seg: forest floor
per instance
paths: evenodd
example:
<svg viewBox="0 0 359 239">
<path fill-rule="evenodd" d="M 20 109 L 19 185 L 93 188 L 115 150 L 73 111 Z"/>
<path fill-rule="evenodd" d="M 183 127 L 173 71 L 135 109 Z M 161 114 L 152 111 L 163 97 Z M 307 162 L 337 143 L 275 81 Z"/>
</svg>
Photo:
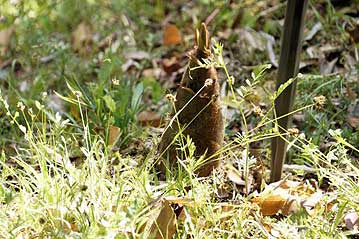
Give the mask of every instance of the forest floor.
<svg viewBox="0 0 359 239">
<path fill-rule="evenodd" d="M 0 238 L 359 238 L 359 51 L 359 2 L 331 0 L 309 1 L 304 30 L 303 48 L 300 62 L 296 96 L 290 128 L 284 134 L 288 142 L 288 156 L 284 166 L 283 180 L 269 184 L 271 152 L 270 141 L 279 134 L 273 110 L 281 34 L 286 6 L 285 1 L 278 0 L 256 1 L 252 0 L 232 1 L 121 1 L 1 1 L 0 30 Z M 165 177 L 157 172 L 158 155 L 157 148 L 172 110 L 169 94 L 175 94 L 188 62 L 187 54 L 194 46 L 194 31 L 203 21 L 207 24 L 219 73 L 220 95 L 225 127 L 220 167 L 207 177 L 197 177 L 194 172 L 197 161 L 194 144 L 188 137 L 175 144 L 186 156 L 180 159 L 177 170 L 168 171 Z"/>
</svg>

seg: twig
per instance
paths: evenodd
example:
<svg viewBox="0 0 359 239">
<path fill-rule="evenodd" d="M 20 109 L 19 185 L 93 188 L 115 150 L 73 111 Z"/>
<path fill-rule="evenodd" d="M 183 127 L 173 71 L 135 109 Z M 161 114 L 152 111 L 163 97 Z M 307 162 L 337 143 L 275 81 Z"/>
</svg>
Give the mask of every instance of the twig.
<svg viewBox="0 0 359 239">
<path fill-rule="evenodd" d="M 220 11 L 219 8 L 217 8 L 206 18 L 205 23 L 206 25 L 210 25 L 209 24 L 216 16 L 219 12 Z"/>
<path fill-rule="evenodd" d="M 291 171 L 300 170 L 305 172 L 306 173 L 315 173 L 316 171 L 315 169 L 304 165 L 299 165 L 291 164 L 293 165 L 284 164 L 283 166 L 283 170 L 286 171 Z"/>
</svg>

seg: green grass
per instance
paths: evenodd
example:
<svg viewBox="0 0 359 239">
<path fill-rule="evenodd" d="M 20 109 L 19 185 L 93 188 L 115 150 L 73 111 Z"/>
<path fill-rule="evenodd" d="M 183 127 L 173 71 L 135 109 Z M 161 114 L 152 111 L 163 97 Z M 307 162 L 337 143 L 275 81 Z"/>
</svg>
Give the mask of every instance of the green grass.
<svg viewBox="0 0 359 239">
<path fill-rule="evenodd" d="M 113 152 L 104 139 L 91 133 L 87 116 L 82 115 L 82 126 L 76 127 L 59 115 L 47 111 L 40 102 L 37 102 L 38 111 L 36 115 L 23 105 L 19 104 L 20 109 L 15 110 L 8 106 L 7 114 L 24 139 L 25 145 L 16 147 L 16 153 L 11 156 L 2 153 L 1 160 L 1 235 L 6 238 L 32 237 L 69 238 L 131 238 L 136 237 L 147 238 L 146 230 L 142 231 L 141 226 L 151 223 L 161 207 L 160 203 L 153 200 L 174 196 L 186 198 L 189 202 L 183 206 L 185 211 L 184 218 L 178 220 L 177 228 L 178 238 L 190 236 L 192 238 L 229 238 L 248 237 L 265 238 L 269 235 L 264 226 L 265 223 L 271 223 L 273 229 L 286 238 L 302 237 L 309 238 L 316 236 L 331 238 L 344 237 L 345 233 L 339 229 L 346 211 L 350 209 L 358 211 L 359 189 L 357 181 L 359 170 L 351 161 L 347 154 L 347 147 L 357 150 L 342 138 L 339 131 L 331 133 L 338 143 L 326 154 L 321 153 L 316 146 L 300 136 L 295 144 L 303 156 L 312 162 L 320 177 L 328 178 L 334 191 L 323 198 L 321 203 L 325 204 L 334 198 L 338 206 L 328 213 L 321 209 L 317 209 L 315 218 L 303 211 L 275 222 L 270 218 L 262 218 L 257 210 L 249 201 L 256 193 L 245 196 L 235 191 L 236 186 L 219 172 L 206 179 L 197 179 L 189 166 L 173 174 L 164 181 L 159 181 L 153 171 L 153 164 L 156 157 L 153 149 L 149 154 L 138 157 L 123 156 L 118 152 Z M 81 141 L 80 153 L 75 162 L 71 152 L 74 142 Z M 219 199 L 224 191 L 232 195 L 227 204 L 220 203 Z M 255 136 L 238 138 L 237 143 L 247 145 Z M 228 159 L 236 152 L 235 147 L 223 151 L 224 157 Z M 191 152 L 186 162 L 191 165 Z M 25 125 L 20 125 L 20 117 L 24 121 Z M 70 134 L 64 133 L 74 131 Z"/>
</svg>

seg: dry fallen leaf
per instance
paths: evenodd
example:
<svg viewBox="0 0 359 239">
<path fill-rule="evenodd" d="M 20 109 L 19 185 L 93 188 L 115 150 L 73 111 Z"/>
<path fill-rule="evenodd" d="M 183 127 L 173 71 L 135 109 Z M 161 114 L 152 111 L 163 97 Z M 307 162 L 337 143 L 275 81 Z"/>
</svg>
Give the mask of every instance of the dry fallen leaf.
<svg viewBox="0 0 359 239">
<path fill-rule="evenodd" d="M 5 55 L 8 49 L 11 40 L 12 34 L 13 36 L 14 31 L 13 27 L 9 27 L 9 28 L 4 29 L 0 31 L 0 56 L 1 56 Z"/>
<path fill-rule="evenodd" d="M 76 222 L 74 221 L 76 220 L 72 220 L 75 222 L 70 222 L 66 221 L 66 224 L 64 221 L 62 225 L 63 226 L 63 230 L 67 233 L 69 234 L 73 232 L 78 232 L 80 231 L 78 226 Z"/>
<path fill-rule="evenodd" d="M 151 111 L 143 111 L 138 114 L 138 123 L 139 121 L 140 125 L 145 126 L 159 127 L 161 124 L 162 118 L 161 120 L 161 115 L 158 114 L 158 113 Z"/>
<path fill-rule="evenodd" d="M 318 22 L 312 27 L 312 29 L 305 34 L 306 36 L 304 37 L 304 41 L 308 41 L 312 40 L 312 39 L 317 33 L 323 29 L 322 23 Z"/>
<path fill-rule="evenodd" d="M 171 24 L 169 24 L 164 27 L 163 44 L 164 45 L 168 46 L 171 45 L 176 45 L 181 43 L 182 42 L 182 38 L 180 33 L 178 29 L 175 25 Z"/>
<path fill-rule="evenodd" d="M 84 54 L 88 52 L 90 50 L 89 48 L 92 42 L 92 33 L 91 28 L 87 23 L 83 22 L 81 22 L 72 33 L 72 47 L 75 51 L 81 53 L 79 54 Z"/>
<path fill-rule="evenodd" d="M 71 226 L 71 230 L 75 232 L 79 232 L 80 231 L 78 227 L 77 223 L 71 223 L 70 226 Z"/>
<path fill-rule="evenodd" d="M 306 199 L 302 200 L 301 205 L 307 212 L 308 214 L 312 215 L 316 212 L 314 210 L 316 206 L 317 205 L 321 202 L 324 196 L 322 192 L 323 191 L 319 191 L 314 193 L 308 197 Z"/>
<path fill-rule="evenodd" d="M 321 62 L 320 67 L 320 73 L 323 75 L 328 75 L 334 72 L 335 66 L 339 58 L 334 58 L 334 59 L 330 61 L 324 60 Z"/>
<path fill-rule="evenodd" d="M 286 216 L 297 212 L 298 210 L 298 202 L 297 198 L 288 194 L 289 195 L 271 195 L 264 197 L 258 197 L 251 200 L 251 202 L 258 205 L 263 216 L 269 216 L 274 215 L 278 213 L 280 213 Z"/>
<path fill-rule="evenodd" d="M 162 208 L 157 218 L 151 227 L 150 232 L 151 237 L 149 238 L 160 239 L 171 239 L 175 233 L 176 227 L 176 215 L 170 204 L 167 200 L 163 200 L 162 207 Z"/>
<path fill-rule="evenodd" d="M 274 214 L 280 213 L 287 216 L 294 213 L 298 212 L 299 208 L 300 207 L 304 208 L 309 214 L 314 215 L 319 207 L 321 207 L 321 203 L 323 198 L 323 192 L 313 187 L 310 183 L 298 182 L 285 179 L 281 181 L 267 185 L 261 195 L 251 200 L 251 202 L 258 205 L 262 214 L 265 216 L 276 215 Z"/>
<path fill-rule="evenodd" d="M 166 58 L 162 60 L 162 66 L 164 71 L 169 75 L 170 75 L 174 72 L 178 71 L 181 67 L 180 62 L 179 64 L 179 59 L 176 57 L 172 57 L 169 59 Z"/>
<path fill-rule="evenodd" d="M 267 33 L 263 32 L 261 32 L 261 36 L 262 35 L 265 40 L 266 38 L 266 43 L 267 53 L 270 61 L 273 66 L 277 68 L 278 66 L 278 60 L 276 59 L 276 55 L 274 51 L 275 39 L 273 36 Z"/>
<path fill-rule="evenodd" d="M 238 171 L 239 170 L 237 170 L 232 167 L 228 169 L 227 174 L 228 179 L 234 183 L 238 185 L 244 186 L 245 185 L 245 181 L 242 178 Z"/>
<path fill-rule="evenodd" d="M 115 126 L 112 126 L 112 124 L 109 128 L 109 135 L 108 144 L 111 145 L 115 145 L 118 140 L 121 134 L 121 129 Z"/>
<path fill-rule="evenodd" d="M 128 59 L 121 67 L 122 71 L 125 72 L 126 72 L 134 66 L 136 65 L 136 62 L 132 59 Z"/>
<path fill-rule="evenodd" d="M 349 116 L 346 120 L 349 125 L 355 129 L 355 128 L 359 127 L 359 117 Z"/>
<path fill-rule="evenodd" d="M 183 208 L 177 217 L 177 219 L 179 222 L 183 222 L 187 219 L 185 218 L 191 217 L 187 211 L 187 210 L 184 206 Z"/>
<path fill-rule="evenodd" d="M 279 195 L 270 195 L 266 197 L 257 197 L 252 199 L 251 202 L 258 205 L 263 216 L 268 216 L 277 214 L 284 206 L 287 200 L 283 197 Z"/>
<path fill-rule="evenodd" d="M 335 199 L 332 199 L 332 200 L 328 202 L 324 205 L 325 207 L 325 212 L 327 213 L 331 211 L 337 207 L 338 203 L 339 202 Z"/>
</svg>

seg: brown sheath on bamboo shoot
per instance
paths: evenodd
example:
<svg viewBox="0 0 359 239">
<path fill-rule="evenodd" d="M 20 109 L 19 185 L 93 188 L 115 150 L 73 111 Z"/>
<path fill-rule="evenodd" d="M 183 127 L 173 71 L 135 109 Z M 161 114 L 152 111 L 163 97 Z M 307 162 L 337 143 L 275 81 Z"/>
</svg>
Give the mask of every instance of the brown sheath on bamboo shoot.
<svg viewBox="0 0 359 239">
<path fill-rule="evenodd" d="M 180 155 L 176 146 L 175 137 L 179 132 L 179 127 L 184 130 L 183 135 L 191 137 L 196 147 L 195 156 L 199 157 L 205 154 L 207 161 L 195 172 L 200 176 L 208 176 L 218 165 L 219 150 L 223 143 L 223 122 L 219 97 L 219 89 L 218 76 L 216 70 L 213 66 L 203 65 L 205 59 L 211 59 L 212 56 L 209 41 L 209 35 L 205 24 L 202 23 L 200 31 L 196 30 L 196 44 L 193 50 L 189 54 L 189 62 L 177 92 L 175 100 L 175 111 L 173 115 L 176 116 L 175 112 L 180 112 L 174 120 L 171 120 L 162 136 L 159 146 L 159 152 L 162 157 L 159 165 L 162 172 L 165 172 L 167 166 L 172 167 L 176 166 L 177 159 Z M 170 164 L 166 165 L 165 162 L 167 159 Z"/>
</svg>

